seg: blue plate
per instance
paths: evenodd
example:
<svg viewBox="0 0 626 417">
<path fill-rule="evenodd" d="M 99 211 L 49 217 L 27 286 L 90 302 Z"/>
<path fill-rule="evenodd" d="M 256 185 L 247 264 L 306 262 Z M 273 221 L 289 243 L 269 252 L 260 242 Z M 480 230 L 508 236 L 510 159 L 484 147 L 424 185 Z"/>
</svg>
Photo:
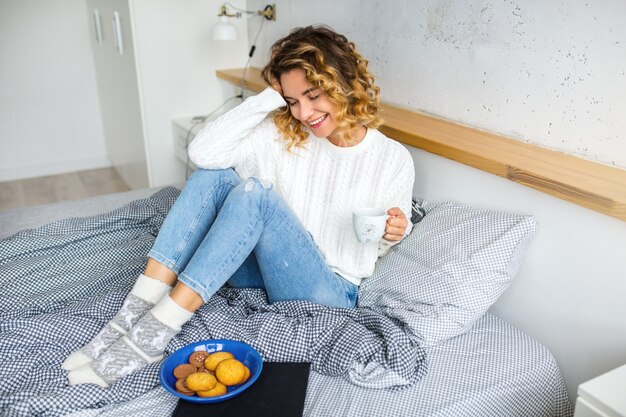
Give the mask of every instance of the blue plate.
<svg viewBox="0 0 626 417">
<path fill-rule="evenodd" d="M 223 339 L 212 339 L 191 344 L 177 350 L 167 357 L 163 362 L 160 368 L 159 376 L 162 386 L 173 395 L 187 401 L 199 403 L 211 403 L 223 401 L 229 399 L 238 395 L 247 389 L 256 381 L 260 374 L 263 366 L 260 354 L 253 348 L 245 343 L 238 341 Z M 214 397 L 200 397 L 196 395 L 187 395 L 179 393 L 175 388 L 176 379 L 173 374 L 174 368 L 183 363 L 188 363 L 189 356 L 196 351 L 206 351 L 210 353 L 218 351 L 227 351 L 233 354 L 235 358 L 248 367 L 250 371 L 250 376 L 244 384 L 227 387 L 227 393 L 223 395 Z"/>
</svg>

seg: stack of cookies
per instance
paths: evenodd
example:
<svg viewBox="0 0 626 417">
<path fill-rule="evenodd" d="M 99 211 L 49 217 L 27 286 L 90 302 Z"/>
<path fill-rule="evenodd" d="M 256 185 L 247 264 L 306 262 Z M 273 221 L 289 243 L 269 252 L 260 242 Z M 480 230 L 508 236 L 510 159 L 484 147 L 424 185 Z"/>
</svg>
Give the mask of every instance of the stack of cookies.
<svg viewBox="0 0 626 417">
<path fill-rule="evenodd" d="M 179 365 L 174 369 L 173 373 L 176 379 L 175 387 L 178 392 L 185 395 L 197 395 L 201 397 L 212 397 L 227 394 L 227 387 L 241 384 L 248 380 L 250 373 L 249 368 L 235 358 L 232 353 L 225 351 L 221 351 L 210 353 L 203 351 L 195 351 L 189 356 L 188 363 Z"/>
</svg>

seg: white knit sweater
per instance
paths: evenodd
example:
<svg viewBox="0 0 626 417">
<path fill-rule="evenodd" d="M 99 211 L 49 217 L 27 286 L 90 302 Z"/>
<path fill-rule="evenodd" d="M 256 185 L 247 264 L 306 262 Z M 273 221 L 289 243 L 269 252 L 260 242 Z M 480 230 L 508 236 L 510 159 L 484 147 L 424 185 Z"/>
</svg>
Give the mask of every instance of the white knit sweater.
<svg viewBox="0 0 626 417">
<path fill-rule="evenodd" d="M 358 207 L 400 208 L 410 220 L 411 201 L 414 178 L 413 162 L 407 149 L 375 130 L 369 128 L 361 143 L 350 147 L 337 147 L 327 140 L 310 134 L 305 146 L 287 151 L 285 147 L 286 141 L 282 139 L 268 113 L 287 104 L 278 92 L 268 88 L 210 123 L 200 131 L 189 147 L 189 157 L 199 168 L 218 169 L 233 167 L 242 179 L 254 177 L 271 182 L 277 192 L 289 205 L 312 236 L 332 270 L 357 285 L 366 277 L 371 275 L 378 256 L 386 251 L 392 243 L 383 241 L 378 245 L 358 243 L 352 228 L 352 210 Z M 411 232 L 410 222 L 405 234 Z"/>
</svg>

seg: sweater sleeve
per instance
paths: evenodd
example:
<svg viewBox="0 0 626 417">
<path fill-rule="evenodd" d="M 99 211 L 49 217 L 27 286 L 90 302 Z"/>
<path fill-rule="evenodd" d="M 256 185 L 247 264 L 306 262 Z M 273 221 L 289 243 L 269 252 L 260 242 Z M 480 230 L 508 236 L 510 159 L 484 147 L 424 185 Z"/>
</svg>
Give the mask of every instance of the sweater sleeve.
<svg viewBox="0 0 626 417">
<path fill-rule="evenodd" d="M 403 238 L 409 235 L 412 230 L 413 224 L 411 223 L 412 205 L 412 197 L 415 175 L 413 161 L 408 151 L 406 151 L 401 164 L 398 168 L 395 176 L 396 180 L 394 185 L 389 188 L 390 192 L 387 208 L 397 207 L 401 209 L 407 218 L 408 224 Z M 379 244 L 379 248 L 378 253 L 380 257 L 386 254 L 389 249 L 402 241 L 388 241 L 382 238 Z"/>
<path fill-rule="evenodd" d="M 262 92 L 245 100 L 244 102 L 213 121 L 209 122 L 197 135 L 189 146 L 188 151 L 190 160 L 199 167 L 209 169 L 223 169 L 238 166 L 248 160 L 254 160 L 255 147 L 252 143 L 256 140 L 263 141 L 267 135 L 268 130 L 258 128 L 269 113 L 277 108 L 287 105 L 278 91 L 268 87 Z"/>
</svg>

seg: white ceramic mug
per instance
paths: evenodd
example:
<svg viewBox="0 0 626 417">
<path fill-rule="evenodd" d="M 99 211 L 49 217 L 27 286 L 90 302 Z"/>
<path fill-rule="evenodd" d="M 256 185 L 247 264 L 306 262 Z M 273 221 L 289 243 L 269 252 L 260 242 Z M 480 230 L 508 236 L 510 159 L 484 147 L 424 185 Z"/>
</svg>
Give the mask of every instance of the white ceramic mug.
<svg viewBox="0 0 626 417">
<path fill-rule="evenodd" d="M 377 243 L 382 237 L 385 231 L 386 221 L 388 216 L 385 209 L 381 208 L 365 207 L 353 210 L 353 228 L 358 241 L 362 243 Z"/>
</svg>

